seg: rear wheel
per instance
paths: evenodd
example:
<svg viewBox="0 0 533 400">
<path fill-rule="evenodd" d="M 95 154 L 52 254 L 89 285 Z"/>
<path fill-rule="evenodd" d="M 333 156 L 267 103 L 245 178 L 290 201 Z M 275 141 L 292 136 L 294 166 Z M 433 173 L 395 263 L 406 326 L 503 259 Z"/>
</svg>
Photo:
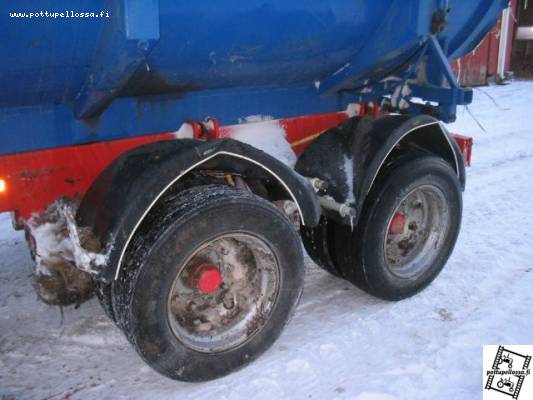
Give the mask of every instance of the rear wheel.
<svg viewBox="0 0 533 400">
<path fill-rule="evenodd" d="M 445 160 L 432 156 L 422 156 L 413 160 L 405 162 L 386 173 L 374 186 L 366 201 L 362 216 L 357 229 L 352 233 L 349 228 L 339 227 L 337 232 L 338 238 L 336 249 L 344 276 L 359 287 L 376 296 L 388 300 L 399 300 L 413 295 L 428 286 L 440 272 L 448 259 L 454 247 L 460 227 L 462 210 L 461 188 L 456 173 Z"/>
<path fill-rule="evenodd" d="M 106 315 L 114 322 L 116 322 L 116 320 L 113 309 L 112 300 L 112 284 L 94 279 L 93 282 L 96 296 Z M 191 173 L 191 174 L 182 180 L 179 187 L 172 188 L 178 191 L 183 191 L 193 187 L 217 184 L 217 178 L 211 176 L 201 171 Z"/>
<path fill-rule="evenodd" d="M 297 233 L 288 219 L 270 203 L 252 194 L 221 186 L 205 186 L 187 190 L 166 201 L 166 205 L 134 239 L 125 259 L 119 278 L 112 286 L 113 308 L 117 322 L 143 359 L 159 372 L 173 379 L 188 381 L 202 381 L 220 377 L 246 365 L 265 351 L 278 337 L 291 316 L 302 291 L 304 271 L 302 254 Z"/>
</svg>

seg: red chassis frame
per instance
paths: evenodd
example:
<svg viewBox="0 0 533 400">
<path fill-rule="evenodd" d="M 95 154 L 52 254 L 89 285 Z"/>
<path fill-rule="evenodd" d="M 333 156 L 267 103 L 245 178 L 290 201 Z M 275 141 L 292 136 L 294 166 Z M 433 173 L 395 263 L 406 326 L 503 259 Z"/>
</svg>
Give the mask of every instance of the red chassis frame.
<svg viewBox="0 0 533 400">
<path fill-rule="evenodd" d="M 88 189 L 98 175 L 114 160 L 127 151 L 151 142 L 176 139 L 173 133 L 167 133 L 140 137 L 16 154 L 0 156 L 0 211 L 15 211 L 15 221 L 28 220 L 33 213 L 45 210 L 52 202 L 61 197 L 80 199 Z M 280 125 L 285 129 L 288 139 L 296 154 L 300 154 L 315 138 L 328 129 L 337 125 L 351 116 L 346 112 L 305 116 L 281 120 Z M 208 140 L 230 136 L 232 126 L 218 126 L 217 120 L 211 120 L 210 128 L 207 132 L 204 124 L 189 122 L 193 129 L 195 137 Z M 456 139 L 462 151 L 466 164 L 470 165 L 472 138 L 456 135 Z M 358 115 L 379 115 L 380 111 L 376 103 L 367 105 L 359 105 Z"/>
</svg>

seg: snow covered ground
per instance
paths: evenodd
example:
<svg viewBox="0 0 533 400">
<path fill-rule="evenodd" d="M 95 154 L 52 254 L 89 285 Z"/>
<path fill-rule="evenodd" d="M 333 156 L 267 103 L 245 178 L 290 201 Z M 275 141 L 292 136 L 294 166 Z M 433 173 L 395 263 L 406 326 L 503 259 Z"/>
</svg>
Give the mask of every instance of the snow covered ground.
<svg viewBox="0 0 533 400">
<path fill-rule="evenodd" d="M 533 82 L 516 82 L 510 85 L 482 89 L 496 100 L 499 106 L 478 90 L 471 111 L 488 132 L 483 132 L 466 112 L 459 112 L 459 120 L 451 130 L 475 136 L 474 165 L 469 170 L 467 190 L 464 199 L 464 225 L 455 251 L 443 273 L 431 287 L 414 298 L 398 303 L 387 303 L 373 298 L 348 284 L 321 271 L 309 261 L 305 292 L 295 317 L 279 341 L 258 361 L 240 372 L 214 382 L 202 384 L 185 384 L 163 378 L 146 366 L 131 348 L 118 330 L 106 317 L 95 299 L 78 308 L 65 309 L 63 322 L 59 310 L 37 302 L 30 283 L 32 265 L 22 233 L 11 230 L 8 215 L 0 215 L 0 399 L 262 399 L 351 399 L 355 400 L 430 399 L 482 399 L 482 344 L 533 344 L 533 144 Z"/>
</svg>

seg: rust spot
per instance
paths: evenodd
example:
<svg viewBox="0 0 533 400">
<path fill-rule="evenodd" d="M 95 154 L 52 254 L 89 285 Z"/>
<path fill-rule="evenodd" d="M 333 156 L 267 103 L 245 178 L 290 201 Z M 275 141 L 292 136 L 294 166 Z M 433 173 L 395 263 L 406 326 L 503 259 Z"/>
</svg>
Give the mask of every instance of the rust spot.
<svg viewBox="0 0 533 400">
<path fill-rule="evenodd" d="M 72 178 L 69 177 L 64 179 L 64 182 L 73 187 L 74 187 L 75 184 L 75 180 Z"/>
<path fill-rule="evenodd" d="M 19 172 L 15 174 L 14 173 L 14 178 L 25 179 L 34 179 L 45 175 L 49 175 L 52 174 L 58 170 L 55 168 L 42 168 L 44 169 L 31 170 L 27 170 Z"/>
<path fill-rule="evenodd" d="M 139 97 L 164 94 L 173 94 L 178 97 L 182 97 L 187 93 L 193 91 L 197 91 L 200 89 L 197 85 L 185 83 L 173 82 L 168 80 L 160 74 L 156 72 L 143 70 L 141 69 L 136 72 L 127 83 L 120 93 L 120 97 Z"/>
</svg>

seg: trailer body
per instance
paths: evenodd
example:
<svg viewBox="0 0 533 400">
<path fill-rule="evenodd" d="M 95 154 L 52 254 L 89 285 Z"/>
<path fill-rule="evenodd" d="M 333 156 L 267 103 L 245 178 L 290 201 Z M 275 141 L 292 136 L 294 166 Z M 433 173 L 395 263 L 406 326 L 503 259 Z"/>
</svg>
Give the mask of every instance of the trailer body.
<svg viewBox="0 0 533 400">
<path fill-rule="evenodd" d="M 456 59 L 470 52 L 494 24 L 506 1 L 420 0 L 371 2 L 364 0 L 311 2 L 303 0 L 237 1 L 224 2 L 205 0 L 186 3 L 167 0 L 133 1 L 129 0 L 81 2 L 39 2 L 24 0 L 0 5 L 0 87 L 1 154 L 20 152 L 173 131 L 187 119 L 202 120 L 207 116 L 216 116 L 224 125 L 237 123 L 240 117 L 259 114 L 282 118 L 344 110 L 349 103 L 359 99 L 378 100 L 384 92 L 392 93 L 398 83 L 414 77 L 411 68 L 427 44 L 429 35 L 437 34 L 443 54 L 429 56 L 420 88 L 412 85 L 413 96 L 442 103 L 443 119 L 453 118 L 455 104 L 468 103 L 469 93 L 440 90 L 446 78 L 437 58 Z M 11 16 L 41 12 L 65 14 L 63 18 L 41 17 L 24 18 Z M 93 13 L 99 17 L 72 17 L 83 12 Z M 383 80 L 397 79 L 383 88 Z"/>
<path fill-rule="evenodd" d="M 394 105 L 398 109 L 404 93 L 438 103 L 435 115 L 446 120 L 453 119 L 456 105 L 470 102 L 471 91 L 457 87 L 445 64 L 447 59 L 457 59 L 472 50 L 497 18 L 506 1 L 393 1 L 373 3 L 362 0 L 351 2 L 257 1 L 222 3 L 208 0 L 187 4 L 169 1 L 140 2 L 121 0 L 85 4 L 34 2 L 5 3 L 1 7 L 0 42 L 0 143 L 0 177 L 7 189 L 0 197 L 0 211 L 15 211 L 26 219 L 61 195 L 82 197 L 95 177 L 121 153 L 140 144 L 168 138 L 186 121 L 215 117 L 223 125 L 230 125 L 251 114 L 291 120 L 299 117 L 326 113 L 330 116 L 309 118 L 290 124 L 289 141 L 296 142 L 323 131 L 341 121 L 350 103 L 366 104 L 396 93 Z M 429 38 L 432 34 L 438 39 L 437 48 L 431 49 Z M 406 112 L 418 113 L 424 110 L 414 103 Z M 93 13 L 96 17 L 75 17 L 82 12 Z"/>
<path fill-rule="evenodd" d="M 211 380 L 244 366 L 272 345 L 291 316 L 302 291 L 304 270 L 301 242 L 317 265 L 384 300 L 400 300 L 418 293 L 435 279 L 453 250 L 460 226 L 466 165 L 470 160 L 471 139 L 449 133 L 443 123 L 455 120 L 457 107 L 472 102 L 472 89 L 460 87 L 449 63 L 472 51 L 494 24 L 507 1 L 414 0 L 366 1 L 249 0 L 243 1 L 100 0 L 85 2 L 20 1 L 0 5 L 0 180 L 0 211 L 13 211 L 15 228 L 24 229 L 37 266 L 32 278 L 39 297 L 48 304 L 80 304 L 95 292 L 105 310 L 148 364 L 169 378 L 188 381 Z"/>
</svg>

